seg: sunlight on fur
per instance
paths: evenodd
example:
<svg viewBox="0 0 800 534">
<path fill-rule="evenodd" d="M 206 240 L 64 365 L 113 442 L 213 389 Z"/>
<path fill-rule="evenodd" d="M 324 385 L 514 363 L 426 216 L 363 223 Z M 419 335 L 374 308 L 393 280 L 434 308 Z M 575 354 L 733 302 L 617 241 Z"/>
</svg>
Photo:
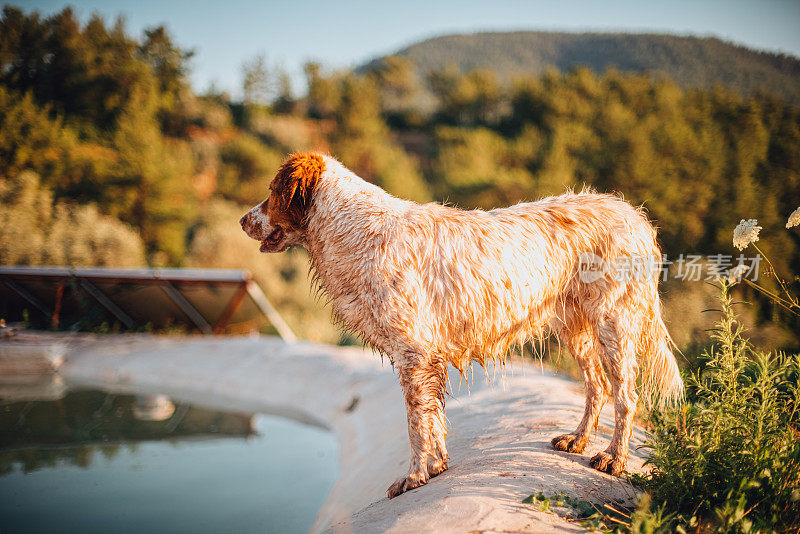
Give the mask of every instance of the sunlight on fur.
<svg viewBox="0 0 800 534">
<path fill-rule="evenodd" d="M 585 382 L 587 408 L 575 432 L 553 438 L 554 449 L 582 453 L 609 393 L 613 397 L 616 421 L 610 446 L 590 460 L 595 468 L 618 476 L 625 470 L 633 418 L 639 395 L 635 384 L 640 365 L 645 399 L 663 403 L 681 400 L 684 389 L 661 312 L 658 282 L 661 272 L 661 255 L 654 228 L 642 212 L 616 196 L 582 191 L 489 211 L 464 211 L 434 203 L 422 205 L 395 197 L 363 180 L 330 156 L 295 153 L 285 162 L 270 186 L 270 196 L 243 216 L 240 224 L 249 236 L 261 242 L 261 252 L 280 252 L 292 246 L 304 246 L 310 255 L 314 280 L 330 300 L 337 320 L 387 356 L 398 371 L 405 397 L 412 454 L 409 472 L 388 489 L 389 498 L 424 484 L 447 468 L 445 397 L 448 362 L 463 374 L 472 362 L 501 361 L 510 350 L 553 333 L 579 363 Z M 632 258 L 650 258 L 649 269 L 625 275 L 619 267 Z M 585 258 L 595 258 L 598 268 L 588 275 L 580 269 Z"/>
</svg>

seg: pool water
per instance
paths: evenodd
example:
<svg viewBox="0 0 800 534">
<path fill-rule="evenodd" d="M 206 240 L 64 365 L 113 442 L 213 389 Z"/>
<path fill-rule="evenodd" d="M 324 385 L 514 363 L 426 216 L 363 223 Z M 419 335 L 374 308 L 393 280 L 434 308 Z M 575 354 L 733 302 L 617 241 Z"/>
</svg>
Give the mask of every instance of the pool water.
<svg viewBox="0 0 800 534">
<path fill-rule="evenodd" d="M 96 390 L 72 391 L 55 400 L 24 401 L 0 400 L 0 532 L 155 532 L 307 532 L 334 483 L 337 473 L 337 446 L 334 436 L 327 430 L 279 417 L 212 410 L 181 403 L 163 396 L 119 395 Z"/>
</svg>

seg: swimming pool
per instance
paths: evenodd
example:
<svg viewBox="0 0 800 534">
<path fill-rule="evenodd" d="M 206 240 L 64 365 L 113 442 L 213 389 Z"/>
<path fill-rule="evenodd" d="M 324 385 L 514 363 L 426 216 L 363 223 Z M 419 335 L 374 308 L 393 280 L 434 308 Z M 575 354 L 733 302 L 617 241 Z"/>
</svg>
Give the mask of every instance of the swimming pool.
<svg viewBox="0 0 800 534">
<path fill-rule="evenodd" d="M 209 409 L 157 395 L 117 394 L 101 390 L 77 389 L 47 399 L 19 400 L 0 398 L 0 532 L 307 532 L 336 480 L 338 448 L 334 435 L 326 429 L 275 416 Z"/>
</svg>

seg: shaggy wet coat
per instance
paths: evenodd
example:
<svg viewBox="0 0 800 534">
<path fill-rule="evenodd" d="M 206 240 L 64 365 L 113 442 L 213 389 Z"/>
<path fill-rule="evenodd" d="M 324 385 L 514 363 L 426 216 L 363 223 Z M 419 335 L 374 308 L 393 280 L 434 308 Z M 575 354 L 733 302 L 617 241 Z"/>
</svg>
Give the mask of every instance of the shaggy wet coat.
<svg viewBox="0 0 800 534">
<path fill-rule="evenodd" d="M 445 413 L 445 383 L 448 362 L 463 372 L 472 363 L 502 358 L 513 348 L 551 332 L 567 347 L 583 371 L 586 390 L 585 414 L 575 432 L 553 438 L 555 449 L 582 453 L 609 393 L 614 398 L 615 430 L 609 447 L 590 460 L 594 468 L 618 475 L 625 469 L 637 395 L 636 378 L 641 358 L 645 390 L 665 402 L 681 398 L 683 387 L 661 314 L 658 286 L 662 263 L 655 230 L 642 212 L 615 196 L 590 193 L 571 193 L 491 211 L 464 211 L 433 203 L 423 205 L 399 199 L 356 176 L 335 159 L 317 154 L 295 154 L 286 161 L 270 185 L 270 197 L 249 211 L 240 221 L 249 236 L 261 242 L 261 252 L 279 252 L 296 245 L 308 249 L 315 279 L 330 298 L 336 318 L 390 358 L 399 373 L 406 404 L 412 454 L 409 472 L 388 488 L 389 498 L 421 485 L 447 468 Z"/>
</svg>

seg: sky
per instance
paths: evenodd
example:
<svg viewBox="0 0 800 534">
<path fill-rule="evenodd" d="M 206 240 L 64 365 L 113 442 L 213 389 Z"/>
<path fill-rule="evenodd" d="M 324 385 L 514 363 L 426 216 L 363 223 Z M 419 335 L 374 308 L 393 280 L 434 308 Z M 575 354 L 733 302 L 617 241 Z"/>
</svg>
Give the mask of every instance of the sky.
<svg viewBox="0 0 800 534">
<path fill-rule="evenodd" d="M 164 24 L 180 47 L 196 51 L 191 63 L 193 89 L 203 93 L 212 83 L 236 97 L 241 94 L 242 64 L 258 54 L 264 54 L 269 63 L 280 65 L 292 75 L 296 92 L 301 92 L 302 64 L 309 60 L 319 61 L 329 69 L 352 67 L 426 38 L 452 33 L 470 33 L 479 31 L 545 30 L 550 31 L 652 32 L 717 37 L 757 49 L 787 53 L 800 57 L 800 0 L 666 0 L 659 2 L 647 0 L 545 0 L 459 0 L 455 1 L 413 0 L 386 2 L 381 0 L 291 1 L 252 0 L 224 2 L 205 0 L 13 0 L 9 4 L 50 15 L 70 5 L 83 21 L 96 12 L 112 23 L 120 14 L 125 18 L 129 33 L 139 36 L 144 28 Z"/>
</svg>

